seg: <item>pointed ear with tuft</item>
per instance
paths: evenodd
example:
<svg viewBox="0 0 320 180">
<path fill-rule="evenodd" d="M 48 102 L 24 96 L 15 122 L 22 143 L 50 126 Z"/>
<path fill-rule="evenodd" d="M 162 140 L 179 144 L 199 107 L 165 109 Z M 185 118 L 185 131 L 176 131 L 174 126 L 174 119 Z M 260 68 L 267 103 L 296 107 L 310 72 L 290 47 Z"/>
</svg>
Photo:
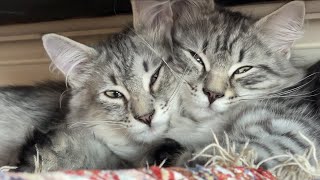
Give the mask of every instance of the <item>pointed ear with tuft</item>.
<svg viewBox="0 0 320 180">
<path fill-rule="evenodd" d="M 47 34 L 42 37 L 43 44 L 46 51 L 52 62 L 65 76 L 68 82 L 72 87 L 78 86 L 84 78 L 79 78 L 85 76 L 86 69 L 87 67 L 88 61 L 97 56 L 97 53 L 95 49 L 74 41 L 68 38 L 55 34 Z M 76 75 L 81 75 L 77 78 Z"/>
<path fill-rule="evenodd" d="M 293 46 L 294 42 L 303 36 L 303 29 L 305 13 L 305 5 L 303 1 L 293 1 L 283 6 L 279 9 L 256 22 L 255 26 L 262 32 L 264 39 L 270 47 L 272 49 L 284 55 L 288 60 L 290 57 L 290 50 Z"/>
<path fill-rule="evenodd" d="M 162 40 L 164 39 L 171 42 L 171 35 L 173 23 L 173 14 L 170 0 L 131 0 L 132 7 L 133 13 L 133 19 L 134 29 L 138 32 L 143 32 L 149 34 L 151 38 L 158 40 Z"/>
</svg>

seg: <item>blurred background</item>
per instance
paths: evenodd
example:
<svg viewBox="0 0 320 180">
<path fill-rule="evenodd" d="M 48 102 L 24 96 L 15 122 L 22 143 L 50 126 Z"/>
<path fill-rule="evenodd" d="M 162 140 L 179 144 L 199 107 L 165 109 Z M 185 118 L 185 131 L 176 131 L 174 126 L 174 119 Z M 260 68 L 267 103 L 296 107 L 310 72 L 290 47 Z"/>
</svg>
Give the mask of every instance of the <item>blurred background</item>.
<svg viewBox="0 0 320 180">
<path fill-rule="evenodd" d="M 25 23 L 47 21 L 58 20 L 70 18 L 89 17 L 96 17 L 109 16 L 121 14 L 131 14 L 131 9 L 130 0 L 26 0 L 11 0 L 9 1 L 5 1 L 1 3 L 0 12 L 0 24 Z M 216 3 L 226 6 L 245 4 L 251 3 L 264 2 L 269 2 L 265 0 L 216 0 Z"/>
</svg>

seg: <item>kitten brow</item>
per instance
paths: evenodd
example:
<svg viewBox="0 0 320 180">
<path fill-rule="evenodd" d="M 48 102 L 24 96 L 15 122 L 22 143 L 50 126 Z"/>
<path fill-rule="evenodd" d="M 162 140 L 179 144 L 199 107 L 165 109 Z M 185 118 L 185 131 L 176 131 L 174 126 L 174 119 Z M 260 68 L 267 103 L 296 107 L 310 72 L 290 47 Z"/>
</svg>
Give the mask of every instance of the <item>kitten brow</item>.
<svg viewBox="0 0 320 180">
<path fill-rule="evenodd" d="M 202 51 L 204 53 L 206 53 L 207 47 L 208 49 L 209 41 L 207 40 L 205 40 L 204 44 L 203 42 Z"/>
<path fill-rule="evenodd" d="M 243 61 L 244 57 L 244 53 L 245 53 L 244 49 L 241 49 L 239 55 L 238 63 L 239 61 L 239 63 Z"/>
<path fill-rule="evenodd" d="M 143 61 L 143 67 L 146 73 L 147 71 L 148 73 L 149 68 L 148 70 L 148 65 L 146 61 Z"/>
<path fill-rule="evenodd" d="M 217 53 L 219 51 L 220 47 L 220 40 L 221 36 L 219 35 L 218 34 L 216 43 L 215 52 L 213 53 Z"/>
<path fill-rule="evenodd" d="M 111 81 L 114 85 L 118 85 L 117 82 L 116 77 L 115 79 L 115 75 L 110 75 L 110 79 Z"/>
<path fill-rule="evenodd" d="M 161 59 L 166 65 L 175 76 L 176 76 L 176 73 L 174 71 L 169 65 L 163 58 L 163 57 L 158 54 L 146 40 L 137 33 L 130 27 L 129 28 L 133 31 L 131 32 L 135 33 L 138 38 L 144 42 L 147 47 Z"/>
</svg>

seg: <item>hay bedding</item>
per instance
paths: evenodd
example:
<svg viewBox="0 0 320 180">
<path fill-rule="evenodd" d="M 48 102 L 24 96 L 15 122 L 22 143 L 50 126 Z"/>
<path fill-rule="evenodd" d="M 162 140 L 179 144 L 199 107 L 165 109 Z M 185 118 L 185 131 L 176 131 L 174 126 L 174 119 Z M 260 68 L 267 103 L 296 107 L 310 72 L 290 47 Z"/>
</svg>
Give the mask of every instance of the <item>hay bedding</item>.
<svg viewBox="0 0 320 180">
<path fill-rule="evenodd" d="M 201 166 L 197 165 L 194 167 L 178 168 L 174 167 L 168 168 L 163 168 L 155 166 L 140 169 L 118 170 L 114 171 L 102 170 L 86 170 L 66 171 L 41 173 L 41 164 L 37 161 L 37 157 L 35 157 L 36 166 L 35 173 L 13 173 L 8 171 L 16 167 L 0 167 L 0 180 L 43 180 L 47 179 L 54 180 L 83 180 L 87 179 L 94 180 L 99 180 L 103 179 L 110 180 L 128 180 L 132 179 L 151 180 L 184 180 L 188 179 L 193 180 L 232 180 L 236 179 L 247 180 L 251 179 L 260 180 L 273 180 L 277 179 L 286 180 L 297 180 L 320 179 L 320 169 L 318 161 L 316 157 L 316 150 L 312 142 L 302 134 L 300 134 L 310 145 L 310 149 L 307 149 L 304 154 L 287 154 L 279 156 L 271 157 L 258 163 L 254 163 L 256 153 L 249 148 L 250 141 L 240 150 L 236 150 L 234 145 L 232 143 L 228 143 L 226 148 L 221 147 L 215 135 L 213 143 L 209 145 L 196 155 L 190 161 L 200 158 L 204 158 L 208 159 L 207 163 Z M 264 162 L 277 158 L 286 159 L 283 163 L 278 165 L 267 171 L 260 167 Z M 228 137 L 226 134 L 226 138 L 228 141 Z"/>
</svg>

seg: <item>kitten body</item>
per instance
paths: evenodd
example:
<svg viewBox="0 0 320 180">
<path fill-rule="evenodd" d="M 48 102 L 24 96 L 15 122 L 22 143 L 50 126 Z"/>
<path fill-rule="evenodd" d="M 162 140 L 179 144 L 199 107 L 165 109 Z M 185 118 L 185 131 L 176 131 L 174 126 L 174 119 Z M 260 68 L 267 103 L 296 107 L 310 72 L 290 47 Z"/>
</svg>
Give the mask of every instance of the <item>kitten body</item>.
<svg viewBox="0 0 320 180">
<path fill-rule="evenodd" d="M 319 131 L 318 114 L 312 103 L 305 100 L 305 96 L 311 96 L 312 92 L 305 90 L 306 84 L 301 84 L 305 77 L 307 67 L 315 62 L 306 62 L 305 66 L 300 66 L 303 59 L 291 57 L 291 47 L 294 41 L 301 37 L 304 17 L 304 4 L 300 2 L 293 2 L 288 4 L 271 14 L 257 21 L 237 13 L 229 12 L 215 7 L 204 11 L 206 19 L 196 20 L 199 22 L 207 20 L 211 26 L 210 33 L 217 27 L 218 32 L 206 34 L 203 39 L 209 38 L 205 51 L 197 51 L 199 56 L 205 54 L 206 58 L 201 59 L 209 64 L 210 70 L 204 83 L 204 92 L 208 94 L 210 98 L 219 94 L 224 94 L 223 97 L 211 99 L 212 103 L 209 108 L 215 115 L 204 118 L 215 123 L 210 127 L 217 135 L 220 141 L 224 142 L 224 131 L 229 137 L 230 141 L 240 147 L 249 141 L 249 147 L 256 150 L 258 157 L 255 161 L 260 161 L 276 155 L 281 155 L 289 152 L 293 154 L 302 154 L 310 147 L 306 140 L 301 137 L 300 132 L 313 142 L 317 149 L 319 145 Z M 273 167 L 284 159 L 275 159 L 262 164 L 268 168 Z M 195 113 L 192 114 L 197 117 L 202 118 Z M 215 14 L 208 13 L 216 10 Z M 219 118 L 217 114 L 223 114 Z M 183 42 L 187 42 L 184 37 Z"/>
<path fill-rule="evenodd" d="M 58 35 L 53 34 L 45 35 L 43 39 L 45 48 L 56 67 L 66 75 L 70 86 L 70 98 L 68 106 L 70 110 L 66 117 L 57 129 L 32 139 L 24 148 L 21 158 L 18 171 L 34 171 L 35 165 L 33 157 L 39 151 L 41 170 L 46 171 L 87 168 L 114 169 L 145 166 L 144 157 L 152 146 L 160 142 L 170 125 L 169 120 L 174 113 L 178 111 L 180 100 L 175 94 L 178 84 L 172 70 L 173 62 L 165 52 L 160 40 L 155 40 L 148 43 L 147 38 L 128 29 L 101 42 L 96 47 L 89 47 Z M 178 63 L 174 67 L 179 68 Z"/>
<path fill-rule="evenodd" d="M 30 86 L 19 86 L 1 87 L 0 90 L 0 144 L 0 166 L 11 165 L 15 165 L 18 161 L 18 155 L 21 148 L 27 140 L 28 137 L 32 136 L 34 130 L 45 132 L 49 131 L 49 129 L 60 123 L 59 121 L 68 111 L 65 103 L 68 98 L 66 94 L 60 102 L 60 98 L 67 87 L 63 82 L 46 82 Z"/>
<path fill-rule="evenodd" d="M 314 142 L 316 147 L 319 148 L 319 123 L 317 123 L 318 115 L 314 108 L 314 103 L 307 102 L 304 96 L 311 96 L 313 92 L 304 87 L 308 84 L 300 84 L 304 79 L 308 67 L 315 63 L 306 61 L 300 58 L 291 57 L 292 44 L 302 36 L 302 30 L 305 10 L 303 2 L 291 2 L 273 13 L 259 20 L 215 6 L 214 2 L 207 0 L 196 1 L 189 0 L 185 1 L 176 1 L 165 7 L 157 7 L 169 9 L 173 12 L 179 12 L 173 15 L 174 23 L 173 27 L 174 57 L 191 65 L 198 69 L 198 74 L 205 76 L 204 80 L 184 92 L 186 96 L 182 101 L 182 113 L 172 120 L 167 136 L 177 141 L 192 151 L 196 151 L 211 143 L 213 139 L 211 129 L 223 141 L 225 131 L 229 136 L 230 140 L 238 147 L 250 140 L 250 147 L 257 151 L 258 160 L 289 152 L 301 154 L 308 148 L 307 142 L 299 135 L 299 131 Z M 274 160 L 263 165 L 267 167 L 273 166 L 280 161 Z M 182 161 L 177 161 L 186 163 L 187 158 Z M 153 9 L 148 12 L 158 12 Z M 205 100 L 203 95 L 208 95 Z M 150 6 L 151 9 L 158 6 Z M 175 8 L 184 9 L 179 11 Z M 183 158 L 190 157 L 182 155 Z M 190 78 L 185 78 L 187 82 Z"/>
<path fill-rule="evenodd" d="M 140 27 L 142 20 L 135 23 L 138 36 L 130 34 L 116 35 L 98 47 L 91 48 L 61 37 L 52 36 L 45 40 L 45 46 L 54 63 L 67 76 L 72 87 L 72 98 L 69 106 L 71 110 L 67 118 L 65 127 L 61 128 L 55 133 L 47 134 L 48 140 L 40 144 L 38 140 L 24 150 L 29 154 L 23 156 L 21 170 L 31 170 L 27 167 L 35 168 L 32 157 L 36 153 L 34 145 L 39 144 L 38 150 L 44 163 L 43 170 L 73 169 L 84 168 L 103 168 L 107 169 L 129 167 L 135 167 L 134 162 L 141 158 L 151 146 L 163 137 L 172 138 L 193 151 L 212 142 L 211 129 L 220 136 L 225 131 L 230 130 L 229 134 L 238 145 L 242 145 L 243 140 L 251 139 L 256 141 L 257 146 L 251 146 L 260 151 L 262 142 L 270 142 L 277 137 L 269 135 L 284 129 L 279 129 L 278 122 L 290 123 L 289 132 L 296 132 L 297 128 L 304 129 L 303 133 L 312 138 L 318 133 L 317 126 L 313 126 L 315 134 L 311 134 L 309 127 L 305 128 L 306 123 L 300 124 L 302 117 L 289 118 L 287 114 L 281 115 L 266 106 L 275 106 L 277 111 L 286 111 L 289 105 L 285 104 L 269 103 L 248 103 L 240 104 L 234 103 L 226 108 L 224 102 L 217 105 L 217 97 L 212 98 L 211 86 L 220 90 L 214 94 L 227 92 L 229 76 L 228 71 L 234 64 L 224 59 L 241 59 L 241 52 L 233 56 L 223 54 L 229 49 L 223 49 L 222 36 L 215 34 L 215 28 L 192 28 L 194 24 L 182 27 L 184 33 L 191 32 L 198 36 L 179 34 L 179 29 L 175 29 L 173 41 L 167 33 L 171 26 L 157 26 L 164 22 L 150 21 L 151 17 Z M 249 124 L 260 125 L 269 122 L 266 126 L 272 131 L 261 129 L 266 134 L 255 139 L 245 135 L 255 134 L 255 129 L 247 134 L 242 130 L 247 128 Z M 285 82 L 292 82 L 291 86 L 301 80 L 304 75 L 304 70 L 299 69 L 299 73 L 291 78 L 282 80 L 277 90 L 282 90 Z M 290 150 L 295 150 L 296 147 L 282 148 L 278 145 L 268 152 L 261 151 L 261 158 Z M 248 43 L 260 41 L 245 40 L 249 37 L 245 36 L 238 39 L 236 48 L 243 46 L 252 47 L 259 51 L 260 45 Z M 218 13 L 209 9 L 206 12 L 217 18 L 230 17 L 237 19 L 234 14 L 222 11 Z M 154 18 L 161 21 L 169 22 L 170 11 L 160 11 L 161 18 Z M 306 116 L 306 122 L 310 122 L 313 117 L 299 108 L 292 110 Z M 301 142 L 295 138 L 297 133 L 289 137 L 284 137 L 289 133 L 281 131 L 279 137 L 293 139 L 296 144 Z M 249 26 L 256 20 L 243 18 L 238 21 Z M 265 113 L 272 120 L 260 122 L 261 119 L 259 115 Z M 202 27 L 208 25 L 207 17 L 203 20 L 196 19 Z M 289 63 L 280 70 L 289 69 L 293 66 Z M 290 72 L 284 71 L 285 75 L 298 71 L 294 67 Z M 173 48 L 174 56 L 170 56 L 171 51 L 166 46 Z M 147 32 L 153 27 L 160 28 L 155 31 Z M 268 53 L 262 56 L 258 55 L 256 59 L 263 59 Z M 276 62 L 282 58 L 269 58 Z M 153 1 L 140 1 L 145 4 Z M 171 65 L 162 67 L 161 63 Z M 208 34 L 212 35 L 208 43 Z M 207 52 L 216 52 L 214 56 Z M 238 95 L 246 91 L 237 91 Z M 164 2 L 158 6 L 166 6 Z M 216 55 L 218 60 L 212 61 Z M 278 63 L 279 67 L 286 64 Z M 234 123 L 239 119 L 240 124 Z M 138 2 L 135 7 L 140 8 Z M 175 42 L 177 46 L 171 47 Z M 182 82 L 176 82 L 176 78 Z M 179 111 L 181 99 L 182 105 Z M 241 25 L 236 27 L 245 28 Z M 307 110 L 309 105 L 304 106 Z M 182 36 L 186 42 L 181 40 Z"/>
</svg>

